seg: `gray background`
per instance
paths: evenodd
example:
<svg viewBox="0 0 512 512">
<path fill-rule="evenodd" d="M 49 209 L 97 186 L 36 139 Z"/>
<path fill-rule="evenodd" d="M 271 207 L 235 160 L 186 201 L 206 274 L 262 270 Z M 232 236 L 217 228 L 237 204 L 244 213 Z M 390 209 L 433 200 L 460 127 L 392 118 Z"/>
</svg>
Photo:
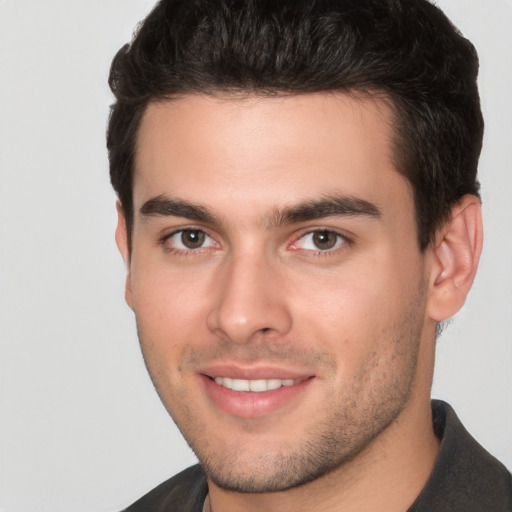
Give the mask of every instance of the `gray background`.
<svg viewBox="0 0 512 512">
<path fill-rule="evenodd" d="M 110 60 L 153 4 L 150 0 L 5 0 L 0 3 L 0 512 L 86 512 L 118 510 L 195 459 L 157 399 L 141 361 L 132 315 L 123 300 L 124 267 L 114 245 L 114 195 L 109 186 L 104 137 L 110 95 L 106 83 Z M 512 2 L 508 0 L 444 0 L 438 2 L 464 34 L 476 44 L 481 57 L 481 89 L 487 128 L 481 166 L 486 236 L 482 265 L 467 304 L 439 342 L 434 394 L 451 402 L 475 438 L 512 468 L 512 376 L 512 178 L 511 174 L 512 118 L 512 58 Z"/>
</svg>

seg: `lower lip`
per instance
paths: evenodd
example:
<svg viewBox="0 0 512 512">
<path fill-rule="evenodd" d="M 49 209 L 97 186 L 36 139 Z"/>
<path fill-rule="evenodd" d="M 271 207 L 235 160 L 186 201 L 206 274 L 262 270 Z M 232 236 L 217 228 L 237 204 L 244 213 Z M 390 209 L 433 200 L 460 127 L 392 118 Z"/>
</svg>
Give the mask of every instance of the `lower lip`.
<svg viewBox="0 0 512 512">
<path fill-rule="evenodd" d="M 240 392 L 232 390 L 216 384 L 214 380 L 204 375 L 200 375 L 207 394 L 210 399 L 215 405 L 228 414 L 244 418 L 256 418 L 263 417 L 292 404 L 300 394 L 302 394 L 314 379 L 310 378 L 291 386 L 283 386 L 277 389 L 264 392 Z"/>
</svg>

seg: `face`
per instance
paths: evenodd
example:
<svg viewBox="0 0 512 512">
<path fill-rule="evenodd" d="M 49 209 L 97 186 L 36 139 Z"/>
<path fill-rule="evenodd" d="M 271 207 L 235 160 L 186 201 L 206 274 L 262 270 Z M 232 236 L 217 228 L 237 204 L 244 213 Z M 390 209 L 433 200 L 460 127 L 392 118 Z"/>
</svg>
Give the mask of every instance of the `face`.
<svg viewBox="0 0 512 512">
<path fill-rule="evenodd" d="M 134 226 L 127 284 L 127 301 L 135 312 L 144 358 L 158 393 L 215 485 L 242 492 L 264 492 L 288 489 L 336 470 L 376 444 L 417 398 L 418 353 L 425 337 L 425 261 L 418 249 L 412 193 L 406 180 L 392 168 L 391 116 L 385 105 L 374 100 L 329 93 L 275 98 L 218 98 L 195 95 L 150 105 L 140 127 L 134 181 Z M 125 240 L 121 221 L 118 237 Z"/>
</svg>

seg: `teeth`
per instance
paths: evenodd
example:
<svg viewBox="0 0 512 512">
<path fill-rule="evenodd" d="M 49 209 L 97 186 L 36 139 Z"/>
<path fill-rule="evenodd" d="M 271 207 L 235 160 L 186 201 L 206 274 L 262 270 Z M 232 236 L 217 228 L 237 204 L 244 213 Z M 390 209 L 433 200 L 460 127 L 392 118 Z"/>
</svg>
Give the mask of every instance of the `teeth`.
<svg viewBox="0 0 512 512">
<path fill-rule="evenodd" d="M 216 384 L 235 391 L 242 391 L 263 392 L 278 389 L 284 386 L 292 386 L 300 382 L 303 379 L 260 379 L 256 380 L 234 379 L 227 377 L 215 377 Z"/>
<path fill-rule="evenodd" d="M 237 379 L 233 379 L 231 385 L 231 389 L 235 391 L 249 391 L 250 389 L 250 384 L 248 380 Z"/>
<path fill-rule="evenodd" d="M 269 379 L 267 382 L 267 389 L 270 390 L 274 390 L 280 388 L 282 385 L 282 380 L 278 379 Z"/>
<path fill-rule="evenodd" d="M 266 380 L 262 379 L 260 380 L 254 380 L 248 381 L 247 380 L 250 391 L 257 392 L 263 392 L 268 390 L 268 385 Z"/>
</svg>

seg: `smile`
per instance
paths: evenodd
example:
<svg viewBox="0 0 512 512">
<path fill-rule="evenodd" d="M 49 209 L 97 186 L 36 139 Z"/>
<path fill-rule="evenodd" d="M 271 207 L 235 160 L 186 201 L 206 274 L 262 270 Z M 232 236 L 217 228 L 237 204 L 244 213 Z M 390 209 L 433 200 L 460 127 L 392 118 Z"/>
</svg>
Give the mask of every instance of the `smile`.
<svg viewBox="0 0 512 512">
<path fill-rule="evenodd" d="M 315 380 L 313 375 L 300 375 L 296 372 L 274 368 L 244 369 L 232 367 L 209 369 L 198 374 L 204 390 L 211 404 L 229 415 L 242 418 L 262 418 L 284 408 L 290 408 L 296 406 L 300 403 L 300 397 L 304 397 L 307 389 L 311 388 Z"/>
<path fill-rule="evenodd" d="M 254 392 L 258 393 L 275 390 L 284 387 L 294 386 L 305 379 L 258 379 L 254 380 L 238 379 L 227 377 L 215 377 L 214 381 L 218 385 L 231 390 L 236 391 Z"/>
</svg>

